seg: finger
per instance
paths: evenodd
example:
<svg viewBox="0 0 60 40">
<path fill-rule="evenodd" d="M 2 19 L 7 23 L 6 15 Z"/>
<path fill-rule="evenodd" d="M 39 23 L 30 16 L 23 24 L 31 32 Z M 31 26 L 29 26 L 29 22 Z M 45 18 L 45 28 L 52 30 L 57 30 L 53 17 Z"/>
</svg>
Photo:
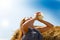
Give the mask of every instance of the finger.
<svg viewBox="0 0 60 40">
<path fill-rule="evenodd" d="M 29 18 L 25 17 L 25 21 L 26 20 Z"/>
<path fill-rule="evenodd" d="M 25 20 L 27 21 L 31 19 L 32 18 L 26 18 Z"/>
<path fill-rule="evenodd" d="M 35 13 L 38 14 L 38 15 L 42 13 L 40 12 Z"/>
<path fill-rule="evenodd" d="M 32 19 L 32 17 L 29 18 Z"/>
</svg>

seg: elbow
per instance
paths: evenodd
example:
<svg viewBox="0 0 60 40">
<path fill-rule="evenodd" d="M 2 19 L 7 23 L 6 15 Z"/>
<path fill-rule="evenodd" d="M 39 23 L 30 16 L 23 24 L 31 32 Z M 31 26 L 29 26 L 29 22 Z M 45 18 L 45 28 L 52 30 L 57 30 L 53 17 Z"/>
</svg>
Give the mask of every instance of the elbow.
<svg viewBox="0 0 60 40">
<path fill-rule="evenodd" d="M 50 26 L 53 27 L 54 27 L 54 25 L 50 23 Z"/>
<path fill-rule="evenodd" d="M 52 25 L 51 23 L 51 27 L 54 27 L 53 23 Z"/>
<path fill-rule="evenodd" d="M 49 25 L 50 28 L 53 28 L 55 26 L 53 25 Z"/>
</svg>

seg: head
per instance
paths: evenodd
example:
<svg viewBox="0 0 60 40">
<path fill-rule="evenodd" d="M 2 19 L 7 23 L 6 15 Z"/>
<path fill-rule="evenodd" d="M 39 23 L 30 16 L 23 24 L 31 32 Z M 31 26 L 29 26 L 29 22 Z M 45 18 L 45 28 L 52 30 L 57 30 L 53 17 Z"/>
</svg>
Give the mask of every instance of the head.
<svg viewBox="0 0 60 40">
<path fill-rule="evenodd" d="M 28 18 L 23 18 L 20 23 L 20 26 L 23 26 L 21 25 L 32 18 L 32 17 Z"/>
</svg>

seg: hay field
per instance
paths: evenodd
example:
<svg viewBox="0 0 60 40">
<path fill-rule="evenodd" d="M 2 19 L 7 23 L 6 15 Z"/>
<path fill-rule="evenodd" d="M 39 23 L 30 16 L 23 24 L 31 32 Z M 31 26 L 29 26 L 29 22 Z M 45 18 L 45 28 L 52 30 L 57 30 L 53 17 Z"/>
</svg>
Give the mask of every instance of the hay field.
<svg viewBox="0 0 60 40">
<path fill-rule="evenodd" d="M 43 40 L 60 40 L 60 26 L 57 26 L 53 27 L 53 29 L 50 29 L 45 32 L 42 33 L 43 37 Z M 14 34 L 12 38 L 10 39 L 13 40 L 20 40 L 19 37 L 20 33 L 19 32 L 21 31 L 17 30 Z"/>
<path fill-rule="evenodd" d="M 51 29 L 43 33 L 42 32 L 43 38 L 43 40 L 60 40 L 60 26 L 55 26 L 54 29 Z"/>
</svg>

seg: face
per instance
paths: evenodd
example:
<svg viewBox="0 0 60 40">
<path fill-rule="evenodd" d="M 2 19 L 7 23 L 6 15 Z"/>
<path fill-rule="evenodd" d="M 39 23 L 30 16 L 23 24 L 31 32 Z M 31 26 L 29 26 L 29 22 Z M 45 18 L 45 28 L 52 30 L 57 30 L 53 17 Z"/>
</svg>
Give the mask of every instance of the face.
<svg viewBox="0 0 60 40">
<path fill-rule="evenodd" d="M 31 17 L 29 18 L 25 18 L 25 22 L 33 18 Z"/>
<path fill-rule="evenodd" d="M 20 25 L 21 25 L 32 18 L 32 17 L 28 18 L 25 18 L 22 20 Z"/>
<path fill-rule="evenodd" d="M 25 22 L 33 18 L 31 17 L 29 18 L 25 18 Z M 29 25 L 33 28 L 34 25 L 32 24 Z"/>
</svg>

